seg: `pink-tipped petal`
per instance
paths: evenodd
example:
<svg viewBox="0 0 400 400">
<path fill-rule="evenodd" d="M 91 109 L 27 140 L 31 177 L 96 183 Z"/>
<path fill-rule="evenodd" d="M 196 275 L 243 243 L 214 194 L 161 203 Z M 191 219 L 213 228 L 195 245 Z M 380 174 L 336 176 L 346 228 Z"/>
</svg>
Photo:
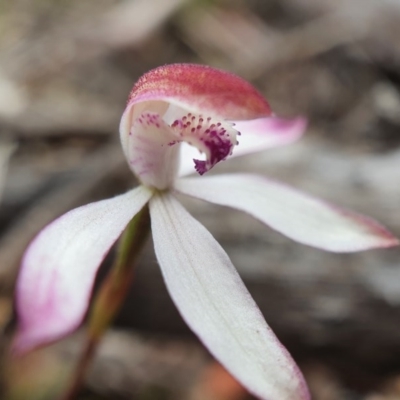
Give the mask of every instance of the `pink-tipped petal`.
<svg viewBox="0 0 400 400">
<path fill-rule="evenodd" d="M 398 240 L 389 232 L 375 221 L 366 217 L 337 207 L 302 193 L 294 189 L 262 177 L 244 174 L 229 174 L 197 179 L 189 178 L 181 179 L 175 183 L 175 187 L 179 192 L 217 204 L 232 207 L 244 211 L 285 235 L 298 242 L 333 252 L 352 252 L 376 248 L 392 247 L 399 244 Z"/>
<path fill-rule="evenodd" d="M 231 73 L 203 65 L 191 64 L 172 64 L 156 68 L 143 75 L 133 88 L 128 101 L 128 106 L 143 102 L 165 102 L 179 106 L 189 111 L 208 114 L 225 119 L 233 119 L 238 120 L 259 118 L 270 115 L 270 107 L 261 94 L 249 83 L 243 79 Z"/>
<path fill-rule="evenodd" d="M 238 138 L 239 144 L 234 148 L 232 157 L 258 152 L 271 148 L 292 143 L 300 138 L 304 132 L 307 126 L 307 120 L 301 117 L 290 119 L 283 119 L 275 117 L 273 117 L 244 121 L 232 121 L 235 129 L 242 134 Z"/>
<path fill-rule="evenodd" d="M 96 273 L 107 252 L 134 215 L 146 204 L 152 194 L 147 188 L 141 187 L 119 196 L 80 207 L 65 214 L 44 228 L 32 242 L 25 253 L 17 283 L 16 294 L 17 310 L 19 318 L 19 324 L 13 348 L 19 352 L 25 352 L 37 346 L 56 340 L 74 330 L 81 322 L 87 309 Z"/>
<path fill-rule="evenodd" d="M 150 202 L 150 210 L 155 250 L 168 290 L 183 318 L 216 358 L 251 392 L 261 399 L 270 400 L 309 400 L 308 390 L 301 374 L 293 360 L 267 325 L 260 311 L 244 285 L 226 253 L 208 231 L 185 210 L 173 196 L 167 194 L 153 197 Z"/>
</svg>

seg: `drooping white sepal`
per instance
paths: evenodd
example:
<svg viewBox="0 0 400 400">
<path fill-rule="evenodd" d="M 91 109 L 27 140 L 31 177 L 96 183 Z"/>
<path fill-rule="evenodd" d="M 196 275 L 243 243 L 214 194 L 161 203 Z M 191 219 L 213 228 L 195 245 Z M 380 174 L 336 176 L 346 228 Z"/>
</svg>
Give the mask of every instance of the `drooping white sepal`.
<svg viewBox="0 0 400 400">
<path fill-rule="evenodd" d="M 184 209 L 171 194 L 154 195 L 150 202 L 151 222 L 156 255 L 170 294 L 185 321 L 215 357 L 251 392 L 263 400 L 309 400 L 309 394 L 302 376 L 293 360 L 266 323 L 261 313 L 239 276 L 226 253 L 208 231 Z"/>
</svg>

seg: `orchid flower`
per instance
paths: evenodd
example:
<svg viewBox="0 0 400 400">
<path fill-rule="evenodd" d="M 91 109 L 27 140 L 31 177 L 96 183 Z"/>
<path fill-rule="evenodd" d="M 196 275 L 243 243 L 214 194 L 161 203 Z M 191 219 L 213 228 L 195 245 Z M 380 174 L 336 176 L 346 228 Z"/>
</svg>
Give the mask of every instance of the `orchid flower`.
<svg viewBox="0 0 400 400">
<path fill-rule="evenodd" d="M 120 126 L 120 138 L 129 166 L 140 182 L 140 186 L 119 196 L 80 207 L 65 214 L 43 229 L 33 241 L 24 255 L 17 285 L 17 308 L 20 319 L 15 344 L 22 352 L 55 340 L 78 328 L 88 307 L 96 273 L 107 252 L 133 217 L 148 203 L 156 256 L 169 292 L 184 320 L 210 351 L 249 391 L 261 399 L 276 400 L 304 400 L 309 398 L 307 387 L 297 366 L 267 324 L 226 253 L 209 232 L 183 208 L 175 196 L 179 193 L 247 212 L 274 229 L 299 242 L 334 252 L 349 252 L 396 245 L 398 241 L 379 224 L 365 217 L 345 211 L 263 177 L 247 174 L 231 174 L 185 178 L 191 171 L 203 176 L 219 162 L 235 156 L 259 151 L 296 140 L 306 128 L 302 118 L 286 121 L 272 116 L 269 105 L 259 92 L 244 80 L 230 73 L 200 65 L 176 64 L 157 68 L 142 76 L 132 90 Z"/>
</svg>

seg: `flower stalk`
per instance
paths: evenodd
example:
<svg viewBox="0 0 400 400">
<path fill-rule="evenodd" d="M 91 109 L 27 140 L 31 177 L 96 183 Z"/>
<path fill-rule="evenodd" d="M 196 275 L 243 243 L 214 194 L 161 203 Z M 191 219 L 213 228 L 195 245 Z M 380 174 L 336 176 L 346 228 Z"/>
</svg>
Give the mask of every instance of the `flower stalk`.
<svg viewBox="0 0 400 400">
<path fill-rule="evenodd" d="M 135 265 L 143 247 L 150 233 L 150 218 L 148 205 L 145 205 L 141 211 L 131 220 L 124 232 L 120 240 L 115 261 L 103 283 L 94 299 L 88 322 L 84 348 L 74 372 L 69 389 L 66 392 L 62 400 L 73 400 L 79 392 L 85 377 L 88 368 L 102 337 L 116 316 L 126 297 L 128 291 L 133 279 Z"/>
</svg>

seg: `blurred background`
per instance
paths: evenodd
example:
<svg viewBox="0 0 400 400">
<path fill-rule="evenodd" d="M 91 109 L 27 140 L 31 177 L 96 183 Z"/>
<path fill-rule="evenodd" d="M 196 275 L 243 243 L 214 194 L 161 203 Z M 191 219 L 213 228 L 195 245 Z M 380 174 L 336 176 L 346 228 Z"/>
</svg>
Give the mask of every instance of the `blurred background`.
<svg viewBox="0 0 400 400">
<path fill-rule="evenodd" d="M 117 194 L 136 184 L 123 158 L 118 139 L 118 124 L 130 89 L 139 76 L 151 68 L 170 62 L 197 62 L 230 70 L 250 81 L 267 97 L 274 111 L 281 116 L 305 115 L 311 123 L 304 139 L 295 144 L 216 166 L 221 171 L 251 171 L 277 178 L 320 197 L 374 217 L 400 236 L 400 1 L 393 0 L 0 0 L 0 175 L 5 175 L 0 210 L 0 343 L 3 350 L 1 399 L 56 399 L 67 379 L 82 345 L 80 332 L 61 342 L 17 361 L 9 358 L 6 347 L 13 328 L 13 289 L 21 255 L 31 239 L 44 225 L 73 207 Z M 396 249 L 371 251 L 350 255 L 331 254 L 296 244 L 242 214 L 200 202 L 185 200 L 186 207 L 208 228 L 227 251 L 276 334 L 298 362 L 308 381 L 314 400 L 399 400 L 400 394 L 400 251 Z M 149 242 L 138 267 L 134 285 L 113 329 L 107 334 L 90 371 L 80 399 L 191 400 L 242 400 L 251 398 L 212 358 L 186 327 L 167 294 Z"/>
</svg>

